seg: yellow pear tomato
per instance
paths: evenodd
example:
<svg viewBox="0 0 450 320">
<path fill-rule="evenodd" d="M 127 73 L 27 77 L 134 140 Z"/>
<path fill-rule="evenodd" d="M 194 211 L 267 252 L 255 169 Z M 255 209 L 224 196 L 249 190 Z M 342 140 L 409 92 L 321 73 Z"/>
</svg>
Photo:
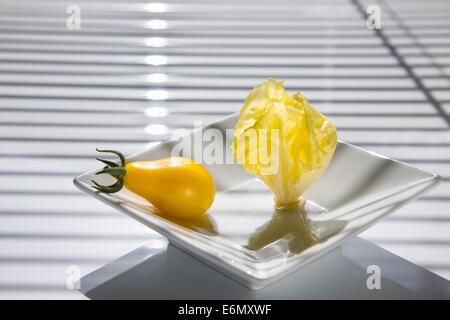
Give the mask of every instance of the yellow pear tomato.
<svg viewBox="0 0 450 320">
<path fill-rule="evenodd" d="M 148 201 L 163 213 L 171 217 L 182 219 L 191 219 L 196 218 L 204 214 L 210 207 L 214 201 L 215 193 L 215 187 L 213 179 L 204 166 L 190 159 L 179 157 L 166 158 L 152 161 L 143 161 L 133 162 L 126 164 L 125 159 L 121 153 L 113 150 L 97 150 L 100 152 L 110 152 L 118 155 L 121 160 L 121 166 L 113 162 L 107 161 L 102 159 L 98 159 L 107 165 L 104 169 L 96 174 L 110 174 L 118 180 L 115 184 L 108 186 L 103 186 L 93 181 L 94 185 L 93 187 L 102 192 L 107 193 L 113 193 L 118 191 L 124 186 L 129 190 L 140 196 Z"/>
</svg>

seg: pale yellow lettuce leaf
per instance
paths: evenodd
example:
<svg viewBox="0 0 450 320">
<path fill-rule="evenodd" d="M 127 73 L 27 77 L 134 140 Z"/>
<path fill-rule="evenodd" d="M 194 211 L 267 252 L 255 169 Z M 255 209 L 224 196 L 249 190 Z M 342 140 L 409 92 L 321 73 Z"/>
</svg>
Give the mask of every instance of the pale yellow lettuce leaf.
<svg viewBox="0 0 450 320">
<path fill-rule="evenodd" d="M 279 82 L 271 78 L 255 87 L 248 96 L 240 112 L 240 118 L 234 130 L 234 137 L 233 148 L 235 161 L 243 166 L 245 170 L 263 180 L 274 193 L 277 205 L 284 206 L 297 202 L 302 194 L 320 177 L 327 167 L 333 156 L 337 141 L 337 134 L 334 125 L 324 116 L 310 105 L 307 99 L 298 92 L 291 97 L 285 91 L 283 82 Z"/>
</svg>

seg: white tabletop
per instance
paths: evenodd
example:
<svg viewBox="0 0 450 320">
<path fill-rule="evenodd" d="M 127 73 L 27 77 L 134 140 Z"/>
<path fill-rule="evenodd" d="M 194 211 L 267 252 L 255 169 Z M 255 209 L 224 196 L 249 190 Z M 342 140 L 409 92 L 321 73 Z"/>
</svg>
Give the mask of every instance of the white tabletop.
<svg viewBox="0 0 450 320">
<path fill-rule="evenodd" d="M 444 0 L 422 1 L 378 1 L 383 27 L 379 30 L 368 29 L 364 13 L 371 0 L 310 1 L 284 0 L 277 2 L 263 0 L 217 1 L 159 1 L 155 3 L 140 1 L 77 0 L 75 9 L 72 1 L 44 1 L 0 0 L 0 298 L 81 298 L 80 294 L 66 286 L 75 269 L 85 275 L 157 237 L 154 232 L 75 189 L 71 181 L 76 174 L 97 167 L 95 147 L 119 149 L 127 154 L 139 151 L 150 143 L 168 139 L 176 128 L 192 129 L 195 121 L 209 122 L 239 110 L 246 95 L 253 86 L 269 77 L 284 80 L 289 93 L 300 89 L 318 110 L 329 116 L 336 125 L 341 139 L 385 155 L 440 174 L 445 179 L 437 188 L 362 234 L 363 238 L 450 280 L 450 133 L 449 129 L 450 95 L 449 67 L 450 57 L 450 3 Z M 80 30 L 70 23 L 80 9 Z"/>
<path fill-rule="evenodd" d="M 371 243 L 356 237 L 307 265 L 282 278 L 273 284 L 258 290 L 252 290 L 226 276 L 185 252 L 163 241 L 155 239 L 114 261 L 83 277 L 79 283 L 79 290 L 87 299 L 198 299 L 202 300 L 231 299 L 252 299 L 259 300 L 282 299 L 347 299 L 351 300 L 366 299 L 450 299 L 450 282 Z M 376 263 L 379 273 L 375 275 L 373 267 Z M 374 277 L 379 275 L 378 279 L 374 281 Z"/>
</svg>

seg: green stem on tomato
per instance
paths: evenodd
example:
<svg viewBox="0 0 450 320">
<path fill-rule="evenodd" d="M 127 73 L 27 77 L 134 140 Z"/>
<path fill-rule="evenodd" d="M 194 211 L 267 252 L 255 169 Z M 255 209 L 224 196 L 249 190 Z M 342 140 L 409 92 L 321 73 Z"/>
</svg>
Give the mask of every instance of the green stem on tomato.
<svg viewBox="0 0 450 320">
<path fill-rule="evenodd" d="M 92 187 L 103 193 L 113 193 L 117 192 L 123 188 L 124 182 L 123 178 L 127 172 L 125 167 L 126 165 L 126 161 L 124 156 L 121 152 L 113 150 L 105 150 L 95 149 L 99 152 L 112 153 L 118 156 L 120 160 L 121 164 L 120 165 L 111 161 L 106 160 L 97 158 L 96 159 L 107 165 L 102 170 L 96 173 L 96 175 L 103 174 L 109 174 L 117 180 L 114 184 L 110 185 L 101 185 L 93 180 L 90 181 L 94 184 Z"/>
</svg>

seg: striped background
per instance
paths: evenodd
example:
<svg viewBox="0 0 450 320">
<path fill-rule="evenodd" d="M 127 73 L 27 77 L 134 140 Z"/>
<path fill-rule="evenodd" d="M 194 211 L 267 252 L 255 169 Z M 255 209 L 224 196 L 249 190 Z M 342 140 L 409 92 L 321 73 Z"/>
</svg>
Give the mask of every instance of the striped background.
<svg viewBox="0 0 450 320">
<path fill-rule="evenodd" d="M 0 298 L 79 298 L 78 294 L 65 288 L 67 266 L 77 264 L 85 274 L 152 239 L 155 233 L 76 190 L 72 184 L 74 175 L 99 165 L 93 160 L 96 147 L 116 148 L 126 153 L 138 152 L 150 143 L 168 139 L 175 128 L 191 129 L 195 120 L 210 122 L 239 110 L 248 91 L 255 85 L 271 76 L 284 81 L 290 93 L 300 89 L 317 109 L 329 116 L 337 126 L 341 139 L 371 150 L 441 174 L 445 180 L 439 187 L 364 233 L 363 237 L 450 280 L 450 139 L 449 124 L 450 102 L 450 2 L 444 0 L 422 1 L 353 1 L 233 0 L 225 2 L 217 0 L 166 1 L 162 3 L 105 0 L 41 1 L 0 0 Z M 369 30 L 366 26 L 365 10 L 372 3 L 381 8 L 382 30 Z M 77 4 L 81 10 L 81 30 L 69 30 L 66 26 L 68 4 Z"/>
</svg>

